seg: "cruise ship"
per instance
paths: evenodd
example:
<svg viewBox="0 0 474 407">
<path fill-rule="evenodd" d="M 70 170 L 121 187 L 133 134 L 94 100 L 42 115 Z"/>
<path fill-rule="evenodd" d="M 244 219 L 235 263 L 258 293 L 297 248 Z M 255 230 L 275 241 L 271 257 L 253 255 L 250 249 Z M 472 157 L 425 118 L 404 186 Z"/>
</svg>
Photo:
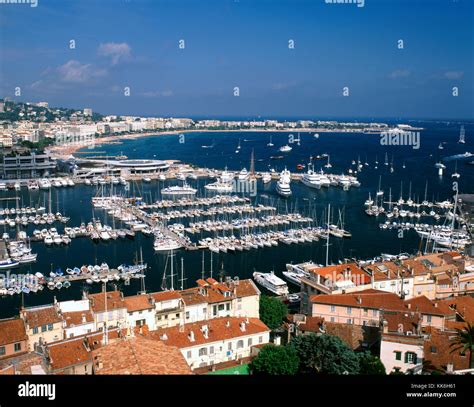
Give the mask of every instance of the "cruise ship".
<svg viewBox="0 0 474 407">
<path fill-rule="evenodd" d="M 277 295 L 285 295 L 285 297 L 289 293 L 287 284 L 281 279 L 275 275 L 273 271 L 266 273 L 254 271 L 253 277 L 256 282 L 271 292 Z"/>
<path fill-rule="evenodd" d="M 285 167 L 285 170 L 281 172 L 280 178 L 276 185 L 276 190 L 278 194 L 284 197 L 288 197 L 292 195 L 292 192 L 290 187 L 291 179 L 291 174 Z"/>
<path fill-rule="evenodd" d="M 190 186 L 185 182 L 184 181 L 182 186 L 172 186 L 161 189 L 161 194 L 164 195 L 171 195 L 175 196 L 180 195 L 194 195 L 197 193 L 197 189 L 195 189 Z"/>
</svg>

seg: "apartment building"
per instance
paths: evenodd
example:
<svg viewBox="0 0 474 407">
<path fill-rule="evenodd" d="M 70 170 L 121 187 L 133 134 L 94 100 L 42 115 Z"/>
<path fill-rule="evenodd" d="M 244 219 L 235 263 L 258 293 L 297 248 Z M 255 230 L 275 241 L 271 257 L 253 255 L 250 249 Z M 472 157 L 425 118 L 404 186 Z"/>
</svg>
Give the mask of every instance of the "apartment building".
<svg viewBox="0 0 474 407">
<path fill-rule="evenodd" d="M 20 355 L 26 353 L 28 350 L 28 338 L 23 320 L 19 318 L 9 318 L 0 320 L 0 360 Z"/>
<path fill-rule="evenodd" d="M 42 345 L 63 339 L 63 320 L 57 308 L 53 303 L 49 305 L 37 306 L 24 308 L 20 310 L 20 316 L 24 321 L 28 338 L 28 351 L 34 351 L 41 348 Z"/>
</svg>

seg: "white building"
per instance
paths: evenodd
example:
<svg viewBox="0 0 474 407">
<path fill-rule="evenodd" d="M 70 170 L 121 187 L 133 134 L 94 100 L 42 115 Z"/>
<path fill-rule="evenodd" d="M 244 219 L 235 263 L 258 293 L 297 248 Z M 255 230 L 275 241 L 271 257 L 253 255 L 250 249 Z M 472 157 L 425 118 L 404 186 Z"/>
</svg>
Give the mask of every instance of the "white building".
<svg viewBox="0 0 474 407">
<path fill-rule="evenodd" d="M 147 294 L 140 295 L 123 297 L 127 311 L 127 327 L 130 329 L 140 328 L 146 325 L 149 330 L 155 330 L 155 311 L 154 300 L 152 296 Z"/>
<path fill-rule="evenodd" d="M 96 331 L 96 326 L 93 314 L 90 308 L 90 304 L 89 300 L 85 299 L 84 300 L 59 302 L 58 305 L 63 321 L 63 326 L 64 338 L 71 338 L 87 334 Z"/>
<path fill-rule="evenodd" d="M 396 371 L 404 373 L 410 372 L 416 374 L 421 374 L 423 366 L 423 352 L 424 344 L 423 337 L 406 335 L 390 334 L 383 334 L 382 336 L 380 352 L 380 358 L 386 369 L 387 374 Z"/>
<path fill-rule="evenodd" d="M 201 367 L 216 365 L 224 362 L 241 360 L 250 357 L 253 346 L 269 343 L 270 329 L 257 318 L 230 318 L 218 318 L 206 321 L 188 324 L 159 330 L 152 334 L 154 338 L 159 339 L 168 345 L 178 347 L 192 370 Z"/>
</svg>

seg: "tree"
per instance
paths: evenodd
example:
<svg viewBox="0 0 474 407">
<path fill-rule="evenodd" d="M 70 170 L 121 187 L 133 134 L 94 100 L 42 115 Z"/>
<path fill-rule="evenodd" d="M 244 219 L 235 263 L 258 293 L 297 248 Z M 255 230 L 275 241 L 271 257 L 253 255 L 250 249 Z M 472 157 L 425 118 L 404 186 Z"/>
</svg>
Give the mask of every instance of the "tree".
<svg viewBox="0 0 474 407">
<path fill-rule="evenodd" d="M 381 361 L 377 356 L 372 355 L 369 351 L 364 351 L 366 352 L 357 353 L 359 360 L 359 374 L 364 375 L 386 375 L 386 371 L 385 367 Z"/>
<path fill-rule="evenodd" d="M 310 334 L 295 338 L 290 344 L 295 347 L 300 363 L 300 372 L 310 374 L 359 374 L 359 359 L 355 352 L 351 349 L 338 337 L 325 334 L 323 335 Z"/>
<path fill-rule="evenodd" d="M 256 375 L 294 375 L 298 372 L 299 362 L 298 357 L 294 348 L 287 346 L 278 346 L 270 344 L 263 347 L 258 354 L 253 360 L 250 365 L 250 373 Z"/>
<path fill-rule="evenodd" d="M 459 351 L 463 354 L 468 353 L 469 361 L 469 368 L 474 368 L 473 363 L 474 341 L 474 325 L 468 322 L 464 329 L 456 329 L 457 333 L 450 346 L 452 348 L 451 353 Z"/>
<path fill-rule="evenodd" d="M 262 295 L 260 298 L 260 318 L 269 328 L 273 330 L 279 328 L 282 324 L 288 312 L 287 306 L 277 299 L 273 297 Z"/>
</svg>

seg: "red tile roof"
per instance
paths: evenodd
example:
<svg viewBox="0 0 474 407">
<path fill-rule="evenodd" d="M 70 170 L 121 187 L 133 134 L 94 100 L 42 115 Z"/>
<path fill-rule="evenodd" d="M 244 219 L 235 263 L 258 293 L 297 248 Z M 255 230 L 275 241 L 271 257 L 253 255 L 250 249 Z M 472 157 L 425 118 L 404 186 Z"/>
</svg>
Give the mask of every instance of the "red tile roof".
<svg viewBox="0 0 474 407">
<path fill-rule="evenodd" d="M 105 302 L 105 293 L 103 292 L 95 294 L 89 294 L 88 297 L 91 302 L 91 307 L 94 312 L 104 312 L 107 304 L 107 311 L 119 309 L 126 308 L 124 300 L 122 296 L 121 292 L 117 291 L 106 292 L 107 300 Z"/>
<path fill-rule="evenodd" d="M 85 364 L 92 361 L 91 355 L 85 343 L 84 337 L 80 337 L 80 338 L 57 342 L 49 344 L 47 348 L 51 367 L 53 371 L 58 370 L 62 370 L 80 364 Z"/>
<path fill-rule="evenodd" d="M 22 311 L 22 314 L 29 328 L 38 327 L 45 325 L 58 323 L 62 321 L 57 309 L 54 305 L 45 305 L 47 306 L 42 306 L 27 308 Z"/>
<path fill-rule="evenodd" d="M 269 332 L 270 330 L 263 322 L 256 318 L 241 318 L 228 317 L 224 318 L 218 318 L 205 321 L 187 324 L 181 327 L 179 326 L 168 328 L 164 328 L 157 331 L 150 332 L 150 336 L 156 339 L 160 339 L 170 346 L 175 346 L 179 348 L 185 348 L 195 346 L 202 344 L 231 339 L 260 333 Z M 208 329 L 208 337 L 206 338 L 202 330 L 205 325 Z M 245 332 L 241 328 L 241 323 L 245 323 Z M 194 334 L 194 342 L 189 338 Z"/>
<path fill-rule="evenodd" d="M 150 295 L 154 298 L 155 302 L 159 302 L 173 300 L 182 298 L 179 291 L 163 291 L 161 292 L 151 293 Z"/>
<path fill-rule="evenodd" d="M 19 318 L 12 318 L 0 320 L 0 346 L 11 344 L 19 342 L 26 341 L 27 337 L 25 326 L 23 320 Z"/>
<path fill-rule="evenodd" d="M 90 311 L 76 311 L 72 312 L 64 312 L 62 315 L 67 327 L 71 327 L 91 323 L 94 321 L 94 317 L 92 312 Z"/>
<path fill-rule="evenodd" d="M 327 295 L 323 294 L 310 297 L 310 301 L 314 303 L 345 306 L 360 308 L 381 309 L 399 311 L 406 310 L 403 302 L 396 294 L 372 289 L 368 289 L 359 292 L 340 294 L 335 294 Z"/>
<path fill-rule="evenodd" d="M 457 297 L 450 298 L 443 300 L 439 301 L 439 302 L 447 305 L 461 316 L 464 321 L 474 323 L 474 298 L 470 296 L 459 296 Z"/>
<path fill-rule="evenodd" d="M 179 349 L 175 347 L 169 346 L 162 342 L 148 338 L 137 336 L 136 337 L 119 340 L 93 351 L 94 369 L 95 374 L 191 374 L 191 371 L 186 362 Z"/>
<path fill-rule="evenodd" d="M 128 313 L 134 312 L 154 309 L 154 305 L 151 302 L 151 297 L 147 295 L 137 295 L 131 296 L 124 297 L 124 300 Z"/>
<path fill-rule="evenodd" d="M 454 315 L 454 313 L 446 304 L 442 303 L 433 302 L 424 296 L 419 296 L 405 301 L 406 307 L 412 311 L 417 311 L 423 314 L 445 316 L 450 315 Z"/>
</svg>

